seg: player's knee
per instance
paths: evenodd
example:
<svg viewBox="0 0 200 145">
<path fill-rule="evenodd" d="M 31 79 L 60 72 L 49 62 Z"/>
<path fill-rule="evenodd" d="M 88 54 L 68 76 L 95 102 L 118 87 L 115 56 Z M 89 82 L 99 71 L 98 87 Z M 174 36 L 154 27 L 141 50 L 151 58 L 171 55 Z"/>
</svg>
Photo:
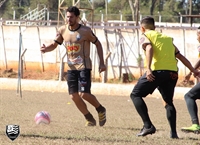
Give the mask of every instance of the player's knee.
<svg viewBox="0 0 200 145">
<path fill-rule="evenodd" d="M 166 106 L 174 106 L 173 103 L 174 102 L 169 101 L 171 102 L 166 102 Z"/>
<path fill-rule="evenodd" d="M 135 95 L 131 93 L 130 96 L 130 97 L 133 101 L 136 97 Z"/>
<path fill-rule="evenodd" d="M 88 97 L 88 93 L 86 93 L 82 92 L 80 95 L 81 98 L 87 100 Z"/>
<path fill-rule="evenodd" d="M 163 102 L 163 105 L 164 107 L 168 105 L 167 104 L 164 100 Z"/>
<path fill-rule="evenodd" d="M 79 100 L 80 99 L 80 95 L 79 97 L 78 93 L 74 93 L 70 95 L 71 99 L 75 102 Z"/>
<path fill-rule="evenodd" d="M 189 97 L 188 93 L 187 92 L 184 96 L 184 98 L 186 101 Z"/>
<path fill-rule="evenodd" d="M 174 110 L 175 108 L 173 104 L 174 103 L 170 104 L 166 104 L 165 108 L 168 110 Z"/>
</svg>

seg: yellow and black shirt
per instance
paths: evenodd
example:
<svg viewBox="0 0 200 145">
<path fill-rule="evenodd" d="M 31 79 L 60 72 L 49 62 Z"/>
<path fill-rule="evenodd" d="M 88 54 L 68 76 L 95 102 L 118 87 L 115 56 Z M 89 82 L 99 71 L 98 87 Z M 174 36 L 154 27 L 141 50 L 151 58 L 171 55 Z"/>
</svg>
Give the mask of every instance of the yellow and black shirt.
<svg viewBox="0 0 200 145">
<path fill-rule="evenodd" d="M 161 33 L 153 30 L 152 30 L 145 32 L 140 39 L 140 44 L 145 51 L 146 44 L 151 44 L 153 48 L 153 55 L 151 67 L 152 70 L 165 70 L 178 71 L 177 62 L 177 60 L 175 56 L 175 48 L 173 44 L 173 38 L 172 38 Z"/>
</svg>

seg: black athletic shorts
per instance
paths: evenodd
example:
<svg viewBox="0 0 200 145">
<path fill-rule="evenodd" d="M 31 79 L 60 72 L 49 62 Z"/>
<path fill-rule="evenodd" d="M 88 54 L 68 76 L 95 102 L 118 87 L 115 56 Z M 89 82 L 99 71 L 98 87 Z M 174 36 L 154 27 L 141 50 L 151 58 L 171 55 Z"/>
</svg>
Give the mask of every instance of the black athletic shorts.
<svg viewBox="0 0 200 145">
<path fill-rule="evenodd" d="M 174 91 L 174 89 L 176 85 L 178 78 L 178 73 L 175 71 L 163 70 L 159 70 L 161 71 L 154 71 L 152 72 L 155 77 L 155 80 L 151 82 L 147 80 L 146 75 L 146 73 L 139 79 L 137 83 L 133 89 L 131 94 L 135 97 L 145 97 L 149 94 L 152 94 L 156 88 L 158 89 L 166 103 L 171 104 L 173 99 Z"/>
<path fill-rule="evenodd" d="M 83 70 L 68 70 L 67 74 L 67 78 L 68 90 L 69 94 L 80 92 L 91 93 L 90 88 L 91 90 L 91 69 L 85 69 Z"/>
</svg>

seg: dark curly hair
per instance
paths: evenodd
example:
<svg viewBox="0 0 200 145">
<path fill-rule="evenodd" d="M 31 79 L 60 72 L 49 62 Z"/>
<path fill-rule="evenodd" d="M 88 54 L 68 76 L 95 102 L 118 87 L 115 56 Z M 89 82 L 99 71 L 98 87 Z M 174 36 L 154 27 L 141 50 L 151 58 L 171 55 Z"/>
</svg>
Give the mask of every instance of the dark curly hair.
<svg viewBox="0 0 200 145">
<path fill-rule="evenodd" d="M 72 12 L 76 15 L 74 16 L 79 16 L 80 14 L 80 13 L 79 9 L 75 6 L 71 6 L 67 8 L 66 12 L 68 12 L 72 13 Z"/>
</svg>

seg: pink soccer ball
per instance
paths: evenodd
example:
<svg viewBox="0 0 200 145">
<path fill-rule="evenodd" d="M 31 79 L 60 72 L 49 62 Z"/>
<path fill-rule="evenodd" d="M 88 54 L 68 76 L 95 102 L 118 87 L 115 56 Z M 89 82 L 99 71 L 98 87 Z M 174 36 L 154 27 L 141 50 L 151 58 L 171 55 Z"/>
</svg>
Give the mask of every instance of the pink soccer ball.
<svg viewBox="0 0 200 145">
<path fill-rule="evenodd" d="M 41 111 L 36 114 L 34 119 L 36 124 L 43 124 L 41 123 L 45 124 L 49 124 L 51 120 L 51 118 L 50 114 L 46 111 Z"/>
</svg>

